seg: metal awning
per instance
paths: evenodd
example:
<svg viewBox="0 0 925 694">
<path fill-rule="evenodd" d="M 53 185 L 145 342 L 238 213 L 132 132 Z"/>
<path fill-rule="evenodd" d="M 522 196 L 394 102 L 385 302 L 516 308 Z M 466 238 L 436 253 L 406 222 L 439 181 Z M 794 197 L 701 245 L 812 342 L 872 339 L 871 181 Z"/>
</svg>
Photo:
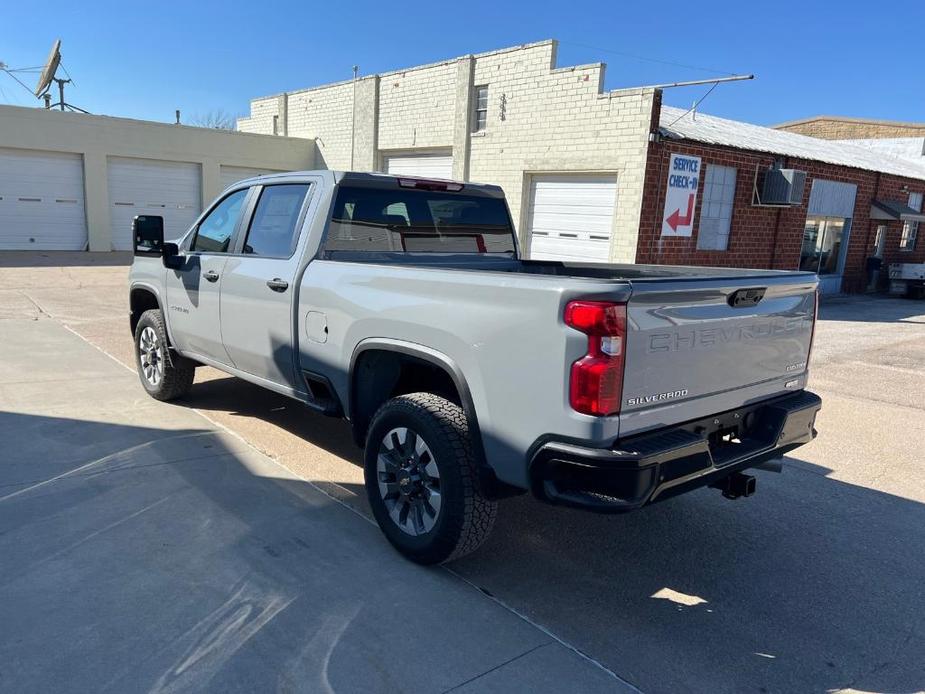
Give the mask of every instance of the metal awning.
<svg viewBox="0 0 925 694">
<path fill-rule="evenodd" d="M 872 203 L 870 217 L 877 220 L 893 220 L 925 222 L 925 213 L 917 211 L 901 201 L 889 200 L 878 200 L 874 199 Z"/>
</svg>

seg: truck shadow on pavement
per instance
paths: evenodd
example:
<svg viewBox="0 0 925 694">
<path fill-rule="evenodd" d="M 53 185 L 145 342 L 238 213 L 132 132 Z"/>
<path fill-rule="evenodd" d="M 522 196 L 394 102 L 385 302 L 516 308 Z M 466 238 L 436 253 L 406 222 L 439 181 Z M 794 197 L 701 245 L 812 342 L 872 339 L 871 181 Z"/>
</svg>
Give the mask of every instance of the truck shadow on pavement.
<svg viewBox="0 0 925 694">
<path fill-rule="evenodd" d="M 701 490 L 627 515 L 601 516 L 545 505 L 527 496 L 502 501 L 498 523 L 490 540 L 479 552 L 454 563 L 450 569 L 573 644 L 645 691 L 820 691 L 851 687 L 867 691 L 901 692 L 925 689 L 925 636 L 920 623 L 925 610 L 925 507 L 921 503 L 829 478 L 830 470 L 790 457 L 782 475 L 760 472 L 756 496 L 729 502 L 713 490 Z M 201 409 L 247 403 L 238 413 L 270 422 L 350 462 L 362 465 L 346 424 L 317 415 L 277 395 L 234 379 L 222 379 L 196 385 L 189 402 Z M 338 483 L 363 497 L 361 485 Z"/>
<path fill-rule="evenodd" d="M 539 668 L 548 682 L 560 677 L 606 692 L 615 680 L 563 648 L 551 638 L 479 594 L 446 572 L 418 567 L 398 557 L 381 538 L 377 529 L 227 433 L 206 428 L 159 428 L 0 411 L 0 434 L 6 443 L 0 464 L 0 684 L 2 691 L 173 691 L 440 692 L 480 677 L 538 649 L 557 664 Z M 395 657 L 407 647 L 405 629 L 430 635 L 412 658 Z M 169 413 L 171 407 L 147 405 L 135 412 L 144 419 L 152 410 Z"/>
<path fill-rule="evenodd" d="M 217 411 L 228 412 L 236 417 L 254 417 L 276 426 L 357 466 L 362 466 L 362 451 L 353 441 L 349 424 L 343 420 L 322 415 L 287 397 L 239 379 L 221 374 L 220 377 L 195 383 L 188 396 L 178 403 L 206 411 Z"/>
<path fill-rule="evenodd" d="M 823 321 L 868 322 L 925 324 L 925 302 L 877 294 L 878 295 L 862 296 L 854 295 L 823 300 L 820 305 L 819 319 Z"/>
</svg>

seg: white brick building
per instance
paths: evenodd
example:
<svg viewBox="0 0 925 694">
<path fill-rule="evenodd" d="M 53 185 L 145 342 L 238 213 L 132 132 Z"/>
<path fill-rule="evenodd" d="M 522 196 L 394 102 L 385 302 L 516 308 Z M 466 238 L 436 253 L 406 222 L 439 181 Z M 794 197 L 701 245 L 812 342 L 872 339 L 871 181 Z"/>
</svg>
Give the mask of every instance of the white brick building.
<svg viewBox="0 0 925 694">
<path fill-rule="evenodd" d="M 650 88 L 602 92 L 604 65 L 600 63 L 557 69 L 555 41 L 530 44 L 253 100 L 250 117 L 238 120 L 240 131 L 315 139 L 318 165 L 332 169 L 393 171 L 500 184 L 506 192 L 515 224 L 536 258 L 546 254 L 618 262 L 635 262 L 649 136 L 655 121 L 657 91 Z"/>
</svg>

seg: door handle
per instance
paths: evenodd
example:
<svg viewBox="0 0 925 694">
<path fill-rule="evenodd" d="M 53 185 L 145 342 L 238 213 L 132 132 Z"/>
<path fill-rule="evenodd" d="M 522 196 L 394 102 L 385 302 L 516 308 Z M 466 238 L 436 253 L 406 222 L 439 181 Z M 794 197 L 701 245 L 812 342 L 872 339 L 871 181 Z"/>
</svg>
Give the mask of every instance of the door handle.
<svg viewBox="0 0 925 694">
<path fill-rule="evenodd" d="M 216 282 L 219 278 L 219 274 L 213 270 L 211 270 L 203 274 L 203 277 L 210 282 Z"/>
<path fill-rule="evenodd" d="M 274 291 L 279 292 L 285 292 L 289 285 L 288 282 L 279 278 L 275 278 L 266 282 L 267 286 Z"/>
</svg>

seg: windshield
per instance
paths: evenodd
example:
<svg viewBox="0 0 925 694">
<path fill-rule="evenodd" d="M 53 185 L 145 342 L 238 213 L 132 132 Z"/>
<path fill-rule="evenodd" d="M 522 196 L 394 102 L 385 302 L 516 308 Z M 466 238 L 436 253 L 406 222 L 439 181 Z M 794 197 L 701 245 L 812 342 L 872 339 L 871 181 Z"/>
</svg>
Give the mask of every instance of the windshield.
<svg viewBox="0 0 925 694">
<path fill-rule="evenodd" d="M 340 187 L 335 201 L 325 249 L 329 251 L 502 254 L 511 255 L 515 253 L 514 231 L 503 199 L 462 193 L 404 188 L 390 189 L 348 186 Z"/>
</svg>

